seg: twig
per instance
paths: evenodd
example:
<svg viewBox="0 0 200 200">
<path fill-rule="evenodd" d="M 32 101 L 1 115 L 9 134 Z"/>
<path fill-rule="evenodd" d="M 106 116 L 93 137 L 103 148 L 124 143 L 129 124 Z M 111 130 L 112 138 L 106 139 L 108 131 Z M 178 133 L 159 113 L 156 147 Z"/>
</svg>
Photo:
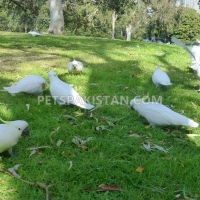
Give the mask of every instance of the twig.
<svg viewBox="0 0 200 200">
<path fill-rule="evenodd" d="M 46 200 L 50 200 L 49 186 L 50 187 L 53 185 L 48 185 L 48 186 L 43 183 L 39 182 L 34 182 L 36 183 L 32 182 L 19 178 L 18 177 L 13 175 L 13 174 L 6 170 L 2 168 L 0 168 L 0 172 L 2 172 L 14 177 L 22 181 L 23 182 L 33 186 L 37 186 L 44 189 L 46 193 Z"/>
</svg>

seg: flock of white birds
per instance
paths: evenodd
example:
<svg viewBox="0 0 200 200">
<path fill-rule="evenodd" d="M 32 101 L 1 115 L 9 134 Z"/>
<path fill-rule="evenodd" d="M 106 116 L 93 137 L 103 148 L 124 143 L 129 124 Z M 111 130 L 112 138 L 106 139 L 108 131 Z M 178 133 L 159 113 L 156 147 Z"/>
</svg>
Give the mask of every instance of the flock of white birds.
<svg viewBox="0 0 200 200">
<path fill-rule="evenodd" d="M 134 98 L 130 102 L 131 108 L 135 110 L 142 116 L 152 125 L 164 126 L 173 125 L 180 125 L 192 127 L 198 127 L 198 123 L 187 117 L 172 110 L 166 106 L 157 102 L 145 102 L 145 99 Z M 55 71 L 49 71 L 48 73 L 50 84 L 50 93 L 53 99 L 60 105 L 69 105 L 71 104 L 87 110 L 93 109 L 95 105 L 92 105 L 84 101 L 80 95 L 73 87 L 59 79 Z M 28 134 L 28 123 L 22 120 L 10 121 L 5 121 L 0 118 L 0 120 L 5 124 L 0 124 L 0 153 L 8 150 L 9 154 L 13 157 L 12 148 L 15 144 L 16 145 L 20 137 Z M 9 87 L 3 87 L 9 94 L 14 95 L 21 92 L 33 95 L 42 95 L 47 86 L 46 80 L 42 77 L 38 75 L 29 75 L 20 80 L 20 81 Z M 194 70 L 198 77 L 198 71 L 200 71 L 199 61 L 200 53 L 200 47 L 195 46 L 190 50 L 181 42 L 176 38 L 172 36 L 172 41 L 183 48 L 190 53 L 191 57 L 192 64 L 191 68 Z M 157 66 L 156 67 L 154 72 L 152 75 L 152 82 L 157 86 L 168 86 L 172 85 L 169 76 Z M 82 62 L 74 60 L 68 64 L 68 73 L 72 74 L 83 73 L 84 67 Z M 40 34 L 36 32 L 30 32 L 28 33 L 34 36 L 39 36 Z"/>
</svg>

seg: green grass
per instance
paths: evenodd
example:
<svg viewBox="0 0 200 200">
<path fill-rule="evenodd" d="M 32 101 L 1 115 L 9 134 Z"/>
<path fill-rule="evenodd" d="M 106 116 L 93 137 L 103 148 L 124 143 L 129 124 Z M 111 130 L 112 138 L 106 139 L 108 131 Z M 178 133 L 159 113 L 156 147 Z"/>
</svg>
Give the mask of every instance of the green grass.
<svg viewBox="0 0 200 200">
<path fill-rule="evenodd" d="M 116 105 L 113 101 L 125 96 L 129 101 L 136 96 L 150 95 L 158 99 L 161 95 L 164 105 L 173 106 L 173 110 L 184 114 L 200 123 L 199 94 L 194 90 L 198 89 L 199 81 L 194 78 L 194 73 L 187 69 L 190 64 L 189 54 L 175 45 L 151 43 L 136 41 L 129 42 L 97 38 L 58 36 L 44 35 L 40 37 L 33 37 L 27 34 L 10 33 L 0 32 L 0 87 L 9 86 L 27 75 L 32 74 L 42 75 L 49 84 L 48 75 L 49 70 L 56 71 L 60 79 L 72 85 L 83 97 L 95 97 L 100 96 L 103 104 L 94 111 L 85 111 L 77 107 L 69 106 L 62 107 L 54 104 L 51 98 L 49 105 L 42 101 L 38 106 L 38 98 L 23 94 L 18 94 L 14 97 L 5 92 L 1 91 L 0 100 L 0 116 L 6 120 L 24 119 L 29 123 L 30 136 L 26 138 L 21 138 L 18 144 L 14 147 L 14 152 L 18 155 L 15 159 L 1 154 L 0 168 L 7 169 L 17 164 L 22 164 L 18 171 L 22 179 L 33 182 L 42 182 L 48 185 L 53 185 L 49 188 L 52 200 L 87 200 L 92 199 L 113 200 L 117 199 L 122 200 L 170 200 L 175 199 L 175 195 L 180 194 L 183 200 L 183 190 L 188 197 L 200 199 L 200 178 L 199 174 L 200 154 L 200 137 L 189 138 L 187 134 L 199 134 L 199 128 L 179 127 L 160 127 L 148 128 L 146 120 L 135 111 L 130 110 L 128 106 Z M 38 187 L 29 185 L 4 173 L 0 173 L 0 200 L 41 200 L 45 199 L 45 191 Z M 151 76 L 156 65 L 160 66 L 170 76 L 173 86 L 166 89 L 158 88 L 152 83 Z M 67 73 L 67 64 L 74 59 L 84 62 L 85 70 L 83 75 L 74 76 Z M 142 144 L 149 141 L 168 149 L 168 153 L 156 150 L 150 152 L 144 149 Z M 125 191 L 105 192 L 96 192 L 100 184 L 117 185 Z M 75 135 L 83 139 L 90 137 L 95 138 L 86 144 L 88 151 L 75 145 L 72 141 Z M 26 148 L 48 146 L 52 148 L 41 149 L 29 158 L 30 151 Z M 57 133 L 51 136 L 54 142 L 62 139 L 63 143 L 59 147 L 51 143 L 49 135 L 59 127 Z M 105 126 L 110 130 L 97 131 L 96 126 Z M 129 137 L 129 131 L 139 134 L 139 138 Z M 140 165 L 145 167 L 143 172 L 137 174 L 136 170 Z M 44 94 L 45 99 L 50 97 L 49 87 Z M 66 119 L 63 115 L 75 116 L 75 120 Z M 73 164 L 72 168 L 68 170 L 70 160 Z M 27 110 L 26 104 L 30 104 L 30 110 Z M 108 122 L 112 122 L 115 126 L 110 126 Z M 91 101 L 96 105 L 97 101 Z"/>
</svg>

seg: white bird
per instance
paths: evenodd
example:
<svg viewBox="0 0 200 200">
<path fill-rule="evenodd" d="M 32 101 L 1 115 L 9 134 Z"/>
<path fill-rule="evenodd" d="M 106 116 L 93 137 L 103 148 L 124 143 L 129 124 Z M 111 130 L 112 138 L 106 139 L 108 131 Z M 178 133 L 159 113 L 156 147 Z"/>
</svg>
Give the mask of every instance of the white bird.
<svg viewBox="0 0 200 200">
<path fill-rule="evenodd" d="M 25 136 L 29 135 L 28 124 L 27 122 L 22 120 L 10 121 L 5 121 L 1 119 L 0 119 L 1 121 L 5 123 L 6 124 L 0 124 L 0 153 L 4 152 L 4 151 L 8 150 L 9 154 L 12 156 L 14 155 L 12 151 L 12 147 L 17 144 L 21 136 Z"/>
<path fill-rule="evenodd" d="M 190 58 L 192 63 L 192 66 L 190 68 L 194 70 L 194 72 L 198 79 L 199 77 L 200 79 L 200 63 L 199 59 L 200 55 L 200 47 L 196 46 L 193 47 L 191 51 L 184 43 L 183 43 L 175 37 L 173 37 L 171 38 L 172 42 L 174 42 L 176 44 L 180 46 L 184 49 L 190 54 Z"/>
<path fill-rule="evenodd" d="M 82 73 L 84 69 L 83 63 L 79 61 L 74 60 L 68 64 L 68 72 L 71 73 L 77 73 L 75 74 L 79 73 Z"/>
<path fill-rule="evenodd" d="M 191 56 L 190 54 L 190 58 L 192 62 L 192 65 L 195 65 L 200 63 L 200 59 L 199 61 L 200 57 L 200 47 L 195 45 L 194 45 L 191 50 L 191 52 L 192 52 L 194 56 Z"/>
<path fill-rule="evenodd" d="M 83 99 L 71 86 L 64 82 L 59 79 L 57 75 L 54 71 L 49 71 L 48 76 L 49 74 L 50 86 L 50 91 L 51 95 L 56 102 L 60 105 L 66 105 L 72 104 L 88 110 L 94 108 L 94 106 L 85 102 Z"/>
<path fill-rule="evenodd" d="M 152 79 L 153 83 L 157 86 L 156 87 L 161 85 L 164 86 L 172 85 L 172 82 L 171 84 L 170 79 L 168 75 L 164 72 L 157 66 L 156 65 L 155 70 L 152 76 Z"/>
<path fill-rule="evenodd" d="M 35 31 L 30 31 L 27 33 L 33 36 L 41 36 L 41 34 Z"/>
<path fill-rule="evenodd" d="M 9 87 L 4 87 L 3 86 L 4 90 L 8 91 L 11 95 L 22 92 L 33 95 L 38 95 L 42 94 L 45 89 L 47 85 L 46 81 L 43 77 L 36 75 L 29 75 L 25 77 L 18 82 L 13 85 Z"/>
<path fill-rule="evenodd" d="M 192 127 L 196 128 L 199 124 L 185 116 L 178 113 L 172 110 L 164 105 L 157 102 L 144 102 L 144 100 L 143 99 L 135 98 L 131 100 L 130 104 L 132 109 L 134 109 L 142 116 L 152 125 L 164 126 L 171 125 L 180 125 Z"/>
</svg>

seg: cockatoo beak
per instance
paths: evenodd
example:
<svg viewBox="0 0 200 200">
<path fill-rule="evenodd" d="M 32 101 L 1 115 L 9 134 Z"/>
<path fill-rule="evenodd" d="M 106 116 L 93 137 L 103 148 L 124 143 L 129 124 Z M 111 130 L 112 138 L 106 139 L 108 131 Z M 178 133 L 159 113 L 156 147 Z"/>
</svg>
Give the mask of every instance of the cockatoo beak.
<svg viewBox="0 0 200 200">
<path fill-rule="evenodd" d="M 22 131 L 22 136 L 27 137 L 25 136 L 29 136 L 29 132 L 28 127 L 26 128 Z"/>
<path fill-rule="evenodd" d="M 73 67 L 76 71 L 77 69 L 77 65 L 75 64 L 74 63 Z"/>
</svg>

